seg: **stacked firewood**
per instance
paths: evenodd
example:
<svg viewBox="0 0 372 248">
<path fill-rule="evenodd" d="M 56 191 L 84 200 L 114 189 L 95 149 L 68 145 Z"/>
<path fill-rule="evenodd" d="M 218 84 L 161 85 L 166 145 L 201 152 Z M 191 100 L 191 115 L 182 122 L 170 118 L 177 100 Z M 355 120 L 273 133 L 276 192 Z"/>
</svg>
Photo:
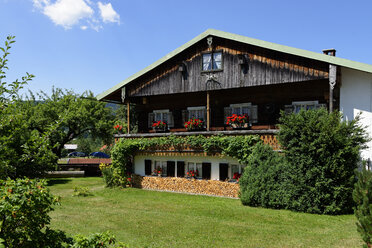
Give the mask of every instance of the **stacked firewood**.
<svg viewBox="0 0 372 248">
<path fill-rule="evenodd" d="M 147 189 L 180 192 L 197 194 L 210 195 L 220 196 L 227 197 L 238 197 L 239 191 L 239 184 L 235 183 L 225 182 L 214 180 L 205 180 L 191 179 L 171 177 L 142 177 L 137 175 L 133 177 L 133 187 Z"/>
</svg>

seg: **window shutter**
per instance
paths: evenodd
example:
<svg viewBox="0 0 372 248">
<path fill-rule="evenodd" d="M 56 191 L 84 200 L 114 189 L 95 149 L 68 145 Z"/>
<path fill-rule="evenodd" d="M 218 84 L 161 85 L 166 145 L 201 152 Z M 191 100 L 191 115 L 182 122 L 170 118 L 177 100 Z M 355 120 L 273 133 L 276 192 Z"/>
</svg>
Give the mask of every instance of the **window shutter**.
<svg viewBox="0 0 372 248">
<path fill-rule="evenodd" d="M 251 108 L 251 122 L 253 123 L 257 123 L 258 121 L 258 106 L 256 105 L 252 105 Z"/>
<path fill-rule="evenodd" d="M 183 126 L 185 122 L 188 121 L 188 111 L 186 110 L 182 110 L 182 124 Z"/>
<path fill-rule="evenodd" d="M 168 127 L 172 128 L 173 126 L 174 128 L 174 119 L 173 114 L 174 113 L 170 112 L 166 114 L 168 114 Z"/>
<path fill-rule="evenodd" d="M 207 115 L 207 111 L 208 110 L 205 109 L 201 110 L 203 114 L 202 117 L 203 115 L 204 120 L 203 121 L 203 125 L 205 129 L 207 126 L 207 118 L 208 120 Z"/>
<path fill-rule="evenodd" d="M 184 177 L 185 175 L 185 162 L 181 161 L 177 161 L 177 177 Z"/>
<path fill-rule="evenodd" d="M 232 108 L 230 107 L 225 107 L 224 110 L 224 123 L 225 125 L 227 121 L 227 117 L 231 116 L 232 114 Z"/>
<path fill-rule="evenodd" d="M 151 162 L 153 161 L 149 160 L 145 160 L 145 175 L 151 175 Z"/>
<path fill-rule="evenodd" d="M 202 163 L 202 178 L 205 179 L 210 180 L 211 178 L 211 163 Z"/>
<path fill-rule="evenodd" d="M 294 107 L 293 109 L 293 105 L 285 105 L 284 108 L 285 114 L 289 114 L 293 113 Z"/>
<path fill-rule="evenodd" d="M 149 113 L 148 116 L 148 128 L 152 128 L 152 125 L 154 121 L 154 113 Z"/>
</svg>

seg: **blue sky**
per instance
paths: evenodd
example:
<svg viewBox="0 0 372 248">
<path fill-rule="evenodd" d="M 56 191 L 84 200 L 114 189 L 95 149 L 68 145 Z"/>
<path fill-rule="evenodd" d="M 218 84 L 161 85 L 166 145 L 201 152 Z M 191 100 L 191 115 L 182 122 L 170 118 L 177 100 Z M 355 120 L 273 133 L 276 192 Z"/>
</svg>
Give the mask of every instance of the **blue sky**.
<svg viewBox="0 0 372 248">
<path fill-rule="evenodd" d="M 337 56 L 366 63 L 372 64 L 372 1 L 279 1 L 275 0 L 247 1 L 203 1 L 199 0 L 177 1 L 172 0 L 164 1 L 137 0 L 133 1 L 119 0 L 0 0 L 0 43 L 2 44 L 8 34 L 17 36 L 9 58 L 8 81 L 21 77 L 26 71 L 36 76 L 27 88 L 36 91 L 42 90 L 50 93 L 52 86 L 71 89 L 80 93 L 88 89 L 99 94 L 152 63 L 206 30 L 212 28 L 281 44 L 318 52 L 326 48 L 336 48 Z"/>
</svg>

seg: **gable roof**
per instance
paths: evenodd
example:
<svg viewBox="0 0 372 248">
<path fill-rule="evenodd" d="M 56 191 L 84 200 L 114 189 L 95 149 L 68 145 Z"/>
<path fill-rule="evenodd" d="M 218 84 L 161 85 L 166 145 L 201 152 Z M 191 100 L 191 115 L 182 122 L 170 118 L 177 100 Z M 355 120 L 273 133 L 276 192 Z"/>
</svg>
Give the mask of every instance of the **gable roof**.
<svg viewBox="0 0 372 248">
<path fill-rule="evenodd" d="M 158 66 L 200 41 L 209 36 L 213 36 L 235 41 L 251 45 L 276 51 L 289 54 L 324 62 L 331 64 L 349 68 L 365 72 L 372 73 L 372 65 L 341 58 L 324 54 L 301 49 L 291 47 L 269 42 L 248 37 L 244 36 L 221 31 L 213 29 L 209 29 L 204 32 L 178 48 L 174 50 L 152 64 L 138 72 L 129 77 L 113 87 L 102 93 L 97 96 L 98 101 L 103 99 L 118 90 L 130 82 L 138 78 L 148 72 L 154 69 Z"/>
</svg>

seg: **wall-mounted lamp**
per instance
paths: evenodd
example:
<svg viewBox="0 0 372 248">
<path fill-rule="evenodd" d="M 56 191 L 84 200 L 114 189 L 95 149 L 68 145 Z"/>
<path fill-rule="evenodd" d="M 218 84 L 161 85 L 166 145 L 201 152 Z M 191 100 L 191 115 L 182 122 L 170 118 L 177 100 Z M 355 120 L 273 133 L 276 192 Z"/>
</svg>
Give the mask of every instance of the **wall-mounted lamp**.
<svg viewBox="0 0 372 248">
<path fill-rule="evenodd" d="M 241 67 L 243 74 L 246 74 L 248 72 L 249 66 L 249 56 L 245 54 L 239 54 L 238 57 L 238 63 Z"/>
<path fill-rule="evenodd" d="M 187 80 L 187 74 L 188 76 L 187 70 L 187 66 L 185 62 L 182 62 L 179 66 L 178 71 L 181 72 L 182 76 L 184 80 Z"/>
</svg>

